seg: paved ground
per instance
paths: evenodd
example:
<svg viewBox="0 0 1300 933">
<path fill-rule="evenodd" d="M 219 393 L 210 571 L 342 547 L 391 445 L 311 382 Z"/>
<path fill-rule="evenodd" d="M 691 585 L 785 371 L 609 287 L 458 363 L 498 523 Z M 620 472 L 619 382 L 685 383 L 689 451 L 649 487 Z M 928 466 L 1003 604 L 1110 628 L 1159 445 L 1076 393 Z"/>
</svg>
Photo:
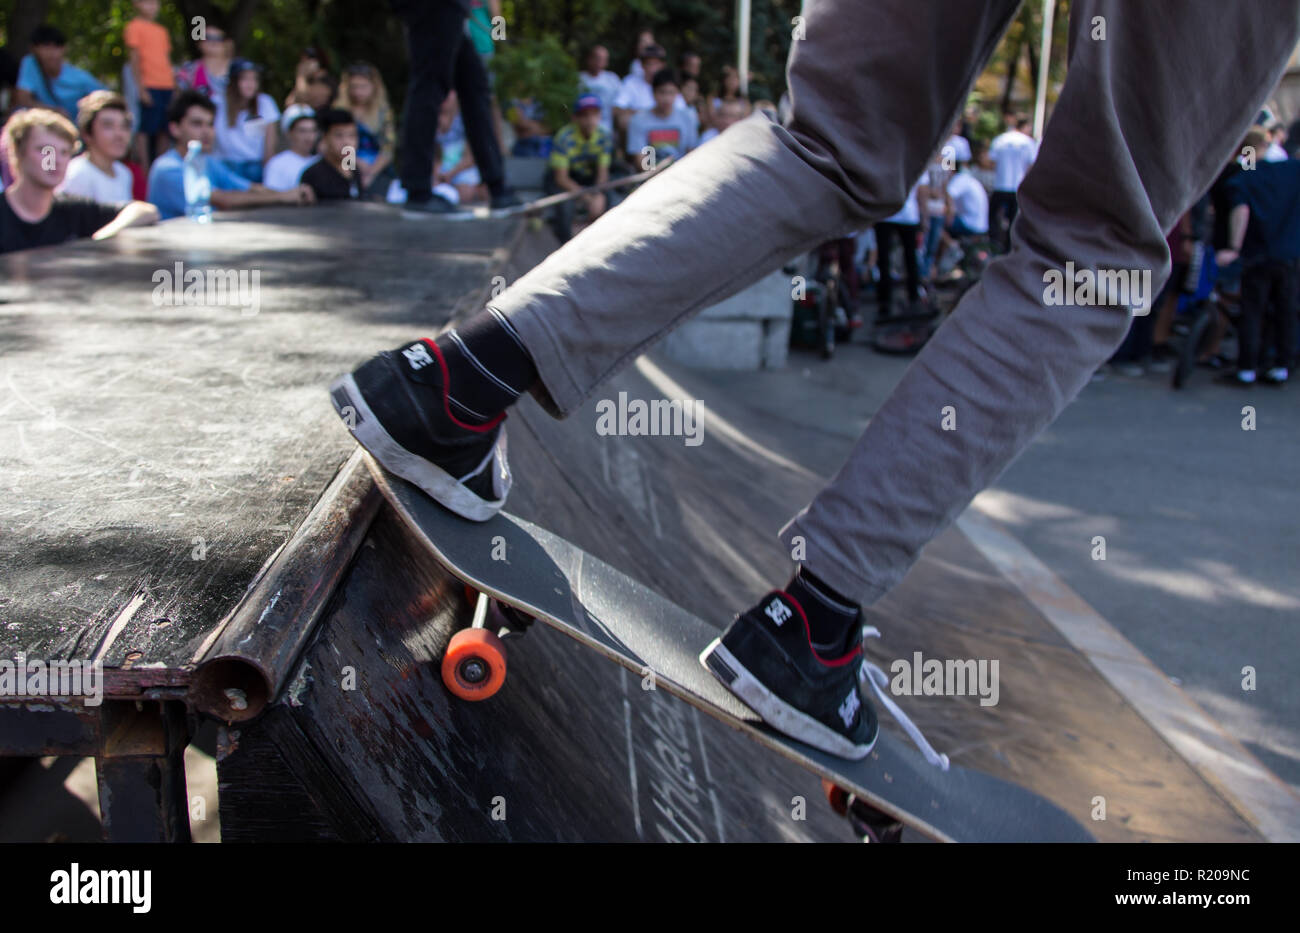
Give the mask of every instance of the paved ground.
<svg viewBox="0 0 1300 933">
<path fill-rule="evenodd" d="M 1281 778 L 1300 790 L 1300 681 L 1292 673 L 1300 651 L 1300 597 L 1297 465 L 1300 460 L 1300 400 L 1295 389 L 1239 391 L 1218 386 L 1201 370 L 1187 389 L 1174 393 L 1161 375 L 1130 379 L 1113 376 L 1089 386 L 980 500 L 1016 537 Z M 773 373 L 714 373 L 702 378 L 761 412 L 787 441 L 780 453 L 806 465 L 841 460 L 908 364 L 908 359 L 878 355 L 856 344 L 841 348 L 830 363 L 798 350 L 785 370 Z M 1243 432 L 1241 408 L 1255 405 L 1258 429 Z M 1106 560 L 1093 560 L 1093 537 L 1106 537 Z M 1255 669 L 1257 690 L 1242 690 L 1243 668 Z"/>
</svg>

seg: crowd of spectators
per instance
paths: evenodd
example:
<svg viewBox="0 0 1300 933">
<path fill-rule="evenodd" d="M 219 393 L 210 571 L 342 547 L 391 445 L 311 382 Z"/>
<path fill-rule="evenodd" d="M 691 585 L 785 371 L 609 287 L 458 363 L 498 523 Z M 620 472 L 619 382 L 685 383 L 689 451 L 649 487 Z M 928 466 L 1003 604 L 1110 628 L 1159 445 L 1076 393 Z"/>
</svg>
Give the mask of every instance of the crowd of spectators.
<svg viewBox="0 0 1300 933">
<path fill-rule="evenodd" d="M 233 39 L 219 23 L 208 20 L 194 38 L 194 58 L 176 64 L 169 31 L 158 22 L 161 0 L 134 0 L 135 14 L 121 34 L 127 60 L 114 89 L 66 59 L 67 39 L 55 25 L 41 25 L 31 37 L 31 51 L 16 64 L 8 103 L 15 129 L 0 148 L 0 182 L 21 194 L 38 180 L 19 178 L 25 161 L 14 146 L 31 143 L 30 125 L 67 141 L 68 161 L 58 161 L 65 147 L 56 147 L 50 169 L 39 176 L 61 203 L 80 197 L 107 208 L 145 200 L 163 220 L 185 214 L 184 163 L 192 141 L 198 142 L 211 189 L 211 205 L 220 210 L 279 203 L 304 204 L 335 199 L 372 199 L 402 204 L 406 196 L 397 177 L 398 120 L 379 69 L 367 62 L 352 62 L 335 74 L 328 56 L 316 47 L 303 50 L 282 107 L 265 87 L 263 66 L 238 55 Z M 609 49 L 599 44 L 588 49 L 576 82 L 580 90 L 569 122 L 553 128 L 536 99 L 516 98 L 492 106 L 498 117 L 498 135 L 515 157 L 546 160 L 545 190 L 550 193 L 573 190 L 661 167 L 709 141 L 757 108 L 775 114 L 775 104 L 745 99 L 737 71 L 728 65 L 705 90 L 700 55 L 687 50 L 671 69 L 667 53 L 648 30 L 638 35 L 630 70 L 623 77 L 609 70 Z M 440 110 L 432 184 L 437 195 L 458 206 L 486 201 L 489 192 L 479 176 L 454 90 Z M 622 196 L 617 191 L 587 193 L 555 214 L 554 230 L 567 240 L 578 212 L 593 220 Z M 493 49 L 485 4 L 476 2 L 465 27 L 477 53 L 488 58 Z M 10 249 L 51 243 L 51 229 L 37 232 L 24 222 L 5 234 Z M 58 228 L 71 236 L 90 235 L 84 224 Z"/>
<path fill-rule="evenodd" d="M 396 173 L 398 123 L 380 70 L 368 62 L 351 62 L 336 75 L 324 51 L 304 49 L 282 106 L 266 91 L 262 66 L 238 55 L 230 35 L 216 22 L 204 23 L 191 60 L 175 65 L 170 32 L 158 22 L 161 0 L 134 0 L 135 14 L 121 34 L 127 57 L 118 92 L 66 58 L 67 40 L 55 25 L 40 25 L 31 36 L 31 51 L 18 62 L 0 60 L 0 92 L 10 83 L 9 116 L 0 137 L 0 253 L 96 235 L 186 214 L 185 160 L 198 146 L 216 209 L 368 199 L 400 203 L 406 197 Z M 492 102 L 501 143 L 509 126 L 512 156 L 546 160 L 545 193 L 575 192 L 551 217 L 556 234 L 568 240 L 578 213 L 595 220 L 622 196 L 606 182 L 658 169 L 700 147 L 757 110 L 779 120 L 789 103 L 746 99 L 738 71 L 728 65 L 707 81 L 699 54 L 685 50 L 671 67 L 669 55 L 649 30 L 641 32 L 627 75 L 614 73 L 606 46 L 592 45 L 583 57 L 571 119 L 554 127 L 535 98 Z M 1240 295 L 1239 360 L 1224 361 L 1215 340 L 1200 362 L 1225 369 L 1240 384 L 1286 381 L 1295 345 L 1300 252 L 1300 169 L 1285 125 L 1266 114 L 1243 145 L 1266 169 L 1233 161 L 1207 197 L 1169 233 L 1174 272 L 1152 315 L 1136 323 L 1111 365 L 1130 375 L 1168 367 L 1173 314 L 1209 252 L 1227 288 Z M 1018 188 L 1038 154 L 1024 114 L 1007 110 L 1002 131 L 986 146 L 972 143 L 973 112 L 957 123 L 896 214 L 831 246 L 849 268 L 850 288 L 862 275 L 875 280 L 881 318 L 895 313 L 896 266 L 901 266 L 905 305 L 923 303 L 936 278 L 949 273 L 972 239 L 987 239 L 997 252 L 1009 248 Z M 453 90 L 439 111 L 432 188 L 451 204 L 467 205 L 487 200 Z M 477 55 L 493 53 L 486 5 L 476 0 L 465 27 Z"/>
</svg>

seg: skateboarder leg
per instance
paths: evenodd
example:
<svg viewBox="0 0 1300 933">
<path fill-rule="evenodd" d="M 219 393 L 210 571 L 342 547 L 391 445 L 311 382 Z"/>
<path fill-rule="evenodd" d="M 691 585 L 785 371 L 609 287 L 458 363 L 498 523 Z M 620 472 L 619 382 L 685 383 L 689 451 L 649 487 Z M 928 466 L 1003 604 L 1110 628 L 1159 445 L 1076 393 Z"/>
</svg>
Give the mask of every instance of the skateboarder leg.
<svg viewBox="0 0 1300 933">
<path fill-rule="evenodd" d="M 1129 306 L 1062 307 L 1046 303 L 1045 275 L 1066 269 L 1149 271 L 1156 290 L 1170 269 L 1165 232 L 1214 179 L 1282 74 L 1300 32 L 1300 0 L 1223 4 L 1217 0 L 1076 0 L 1070 26 L 1070 71 L 1035 164 L 1022 186 L 1010 253 L 994 262 L 927 345 L 872 420 L 835 478 L 779 534 L 801 563 L 790 583 L 738 617 L 709 654 L 708 665 L 773 726 L 834 753 L 861 758 L 876 740 L 876 716 L 857 686 L 860 610 L 899 582 L 927 544 L 1055 418 L 1125 338 Z M 683 320 L 829 238 L 862 228 L 895 212 L 963 107 L 967 92 L 1018 6 L 1016 0 L 939 4 L 899 0 L 814 0 L 805 6 L 805 38 L 794 42 L 788 68 L 793 110 L 784 128 L 756 114 L 646 184 L 493 300 L 484 312 L 439 336 L 384 353 L 334 383 L 334 401 L 360 442 L 384 464 L 468 518 L 484 519 L 500 508 L 509 487 L 503 428 L 506 408 L 528 390 L 557 418 L 573 413 L 596 388 Z"/>
</svg>

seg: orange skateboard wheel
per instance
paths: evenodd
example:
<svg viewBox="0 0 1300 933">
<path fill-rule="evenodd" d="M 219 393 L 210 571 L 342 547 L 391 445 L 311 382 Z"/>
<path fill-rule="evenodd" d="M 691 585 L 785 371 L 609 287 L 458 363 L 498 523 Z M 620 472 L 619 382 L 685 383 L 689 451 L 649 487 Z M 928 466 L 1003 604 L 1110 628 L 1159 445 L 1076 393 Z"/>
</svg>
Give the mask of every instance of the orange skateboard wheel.
<svg viewBox="0 0 1300 933">
<path fill-rule="evenodd" d="M 821 783 L 823 791 L 833 811 L 840 816 L 844 816 L 848 813 L 849 795 L 845 789 L 824 778 Z"/>
<path fill-rule="evenodd" d="M 504 646 L 496 634 L 486 629 L 470 628 L 457 632 L 450 641 L 441 664 L 442 679 L 447 687 L 455 696 L 468 701 L 478 701 L 488 699 L 500 689 L 506 677 L 506 658 Z"/>
</svg>

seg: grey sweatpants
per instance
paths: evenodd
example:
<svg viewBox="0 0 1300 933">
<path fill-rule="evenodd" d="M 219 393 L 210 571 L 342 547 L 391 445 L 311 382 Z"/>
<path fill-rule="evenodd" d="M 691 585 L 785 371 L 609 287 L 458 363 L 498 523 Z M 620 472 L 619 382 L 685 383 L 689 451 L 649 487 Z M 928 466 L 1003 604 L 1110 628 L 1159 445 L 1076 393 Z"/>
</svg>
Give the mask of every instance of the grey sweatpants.
<svg viewBox="0 0 1300 933">
<path fill-rule="evenodd" d="M 1070 28 L 1069 75 L 1044 135 L 1038 159 L 1021 186 L 1011 251 L 993 264 L 913 362 L 831 482 L 780 531 L 781 539 L 818 577 L 861 604 L 875 601 L 903 577 L 924 547 L 1060 413 L 1124 339 L 1130 319 L 1126 307 L 1055 307 L 1044 302 L 1045 271 L 1066 269 L 1151 270 L 1156 291 L 1170 270 L 1164 234 L 1216 178 L 1275 86 L 1300 35 L 1300 0 L 1075 0 Z M 756 113 L 657 176 L 490 302 L 511 319 L 535 361 L 541 378 L 533 393 L 554 416 L 567 416 L 605 380 L 692 314 L 736 292 L 800 253 L 895 213 L 963 108 L 967 93 L 1018 7 L 1018 0 L 807 0 L 804 38 L 794 41 L 787 71 L 793 111 L 784 127 Z"/>
</svg>

